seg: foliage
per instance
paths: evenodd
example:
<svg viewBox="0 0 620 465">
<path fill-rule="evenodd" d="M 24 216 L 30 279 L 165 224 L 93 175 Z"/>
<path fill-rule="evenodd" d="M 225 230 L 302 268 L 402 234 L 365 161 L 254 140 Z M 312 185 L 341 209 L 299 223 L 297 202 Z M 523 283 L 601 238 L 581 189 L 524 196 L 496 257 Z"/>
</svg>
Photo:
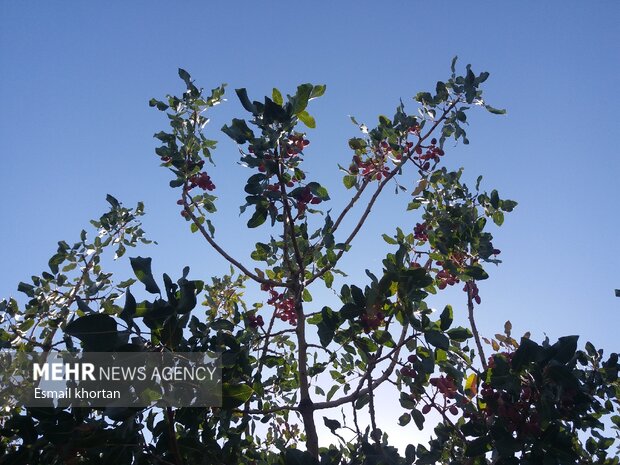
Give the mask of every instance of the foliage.
<svg viewBox="0 0 620 465">
<path fill-rule="evenodd" d="M 353 154 L 341 181 L 352 194 L 337 215 L 323 208 L 331 199 L 326 187 L 303 171 L 303 159 L 311 154 L 306 129 L 317 125 L 307 109 L 310 101 L 325 94 L 325 85 L 303 84 L 285 98 L 277 88 L 261 101 L 252 101 L 244 88 L 235 91 L 249 119 L 234 119 L 221 130 L 238 144 L 241 163 L 249 169 L 242 209 L 249 229 L 267 230 L 250 256 L 259 266 L 246 265 L 218 244 L 210 214 L 216 210 L 215 184 L 204 167 L 217 145 L 203 133 L 208 120 L 204 113 L 222 101 L 224 85 L 206 95 L 183 69 L 178 72 L 186 87 L 183 94 L 149 102 L 168 117 L 170 128 L 155 135 L 162 145 L 155 150 L 161 162 L 173 175 L 170 186 L 178 190 L 182 217 L 231 265 L 230 272 L 206 282 L 191 278 L 187 267 L 175 283 L 166 273 L 161 280 L 152 275 L 150 258 L 134 257 L 129 260 L 136 278 L 114 284 L 111 274 L 102 271 L 101 256 L 116 247 L 116 259 L 139 242 L 147 242 L 139 223 L 144 208 L 127 209 L 109 195 L 110 211 L 93 223 L 97 235 L 92 243 L 84 230 L 75 246 L 61 241 L 45 272 L 17 288 L 31 299 L 22 308 L 14 298 L 2 302 L 1 346 L 24 351 L 61 349 L 111 351 L 216 351 L 223 355 L 223 404 L 221 408 L 136 409 L 26 408 L 12 404 L 2 418 L 0 463 L 23 464 L 337 464 L 518 464 L 619 463 L 612 450 L 620 425 L 618 413 L 618 354 L 605 355 L 589 343 L 579 351 L 575 335 L 537 344 L 526 335 L 518 342 L 512 337 L 510 323 L 491 340 L 478 335 L 474 310 L 481 301 L 477 282 L 488 278 L 488 266 L 500 264 L 489 226 L 501 226 L 517 203 L 481 189 L 481 177 L 472 188 L 463 181 L 463 171 L 443 167 L 447 139 L 469 143 L 466 132 L 468 113 L 475 105 L 502 114 L 483 100 L 481 87 L 489 73 L 475 74 L 468 64 L 465 75 L 457 75 L 455 58 L 449 80 L 437 83 L 435 91 L 417 93 L 418 113 L 409 114 L 401 101 L 392 119 L 382 115 L 373 129 L 352 119 L 361 134 L 348 140 Z M 389 248 L 380 270 L 367 270 L 368 283 L 350 283 L 339 266 L 388 183 L 403 192 L 413 176 L 418 180 L 407 207 L 418 218 L 382 236 Z M 429 444 L 412 444 L 399 453 L 376 422 L 375 390 L 390 384 L 402 405 L 401 427 L 415 429 L 435 428 Z M 426 303 L 428 295 L 462 285 L 468 326 L 456 326 L 453 306 L 448 305 L 437 315 Z M 337 309 L 314 302 L 312 292 L 319 287 L 332 288 L 342 282 Z M 265 298 L 252 304 L 243 296 L 247 285 L 259 287 Z M 317 420 L 327 427 L 333 437 L 318 438 Z M 124 294 L 124 306 L 115 303 Z M 345 224 L 354 228 L 343 235 Z M 342 421 L 332 418 L 341 410 Z"/>
</svg>

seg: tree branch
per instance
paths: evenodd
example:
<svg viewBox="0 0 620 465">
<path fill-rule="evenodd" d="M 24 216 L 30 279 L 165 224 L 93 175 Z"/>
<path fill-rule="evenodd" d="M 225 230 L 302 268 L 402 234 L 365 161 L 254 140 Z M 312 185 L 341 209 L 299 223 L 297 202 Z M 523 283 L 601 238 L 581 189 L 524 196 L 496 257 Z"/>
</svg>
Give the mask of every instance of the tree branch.
<svg viewBox="0 0 620 465">
<path fill-rule="evenodd" d="M 166 407 L 166 417 L 168 429 L 168 433 L 171 452 L 173 456 L 175 465 L 181 465 L 183 464 L 179 449 L 176 435 L 176 431 L 174 425 L 174 413 L 171 407 Z"/>
<path fill-rule="evenodd" d="M 337 230 L 341 223 L 348 213 L 352 208 L 360 197 L 368 185 L 370 181 L 365 177 L 360 187 L 355 195 L 349 202 L 340 214 L 336 220 L 331 230 L 332 234 Z"/>
<path fill-rule="evenodd" d="M 482 345 L 479 333 L 476 324 L 474 316 L 474 305 L 473 301 L 472 290 L 468 284 L 467 289 L 467 297 L 468 317 L 476 344 L 483 368 L 487 371 L 487 361 Z"/>
<path fill-rule="evenodd" d="M 306 327 L 305 316 L 303 312 L 302 294 L 303 288 L 300 283 L 295 283 L 295 294 L 294 298 L 296 303 L 297 323 L 296 331 L 298 342 L 298 368 L 300 388 L 300 401 L 297 409 L 301 414 L 306 434 L 306 450 L 316 458 L 319 458 L 319 453 L 318 436 L 314 419 L 314 405 L 310 396 L 309 389 L 309 385 L 307 352 L 308 346 L 305 331 Z M 300 274 L 298 278 L 303 279 L 303 274 Z"/>
<path fill-rule="evenodd" d="M 367 372 L 362 379 L 358 389 L 352 393 L 339 399 L 323 402 L 318 402 L 313 404 L 314 410 L 327 409 L 340 406 L 347 403 L 353 402 L 370 391 L 368 388 L 361 388 L 368 374 Z M 408 325 L 404 325 L 398 344 L 399 346 L 397 350 L 393 352 L 393 357 L 389 365 L 382 375 L 371 384 L 373 390 L 375 389 L 388 379 L 393 372 L 398 362 L 398 358 L 400 351 L 404 345 L 406 333 L 408 329 Z"/>
<path fill-rule="evenodd" d="M 283 164 L 280 162 L 278 166 L 278 181 L 282 198 L 283 207 L 285 214 L 285 220 L 283 221 L 284 227 L 284 242 L 286 246 L 287 228 L 289 238 L 292 244 L 298 268 L 299 276 L 303 276 L 303 272 L 304 266 L 303 261 L 297 242 L 295 235 L 295 228 L 285 184 L 283 178 Z M 287 256 L 287 249 L 284 250 L 285 256 Z M 290 269 L 292 274 L 294 270 Z"/>
<path fill-rule="evenodd" d="M 346 250 L 346 246 L 350 245 L 365 222 L 371 211 L 377 199 L 388 182 L 391 181 L 402 168 L 412 157 L 416 149 L 420 146 L 423 141 L 427 139 L 458 103 L 460 99 L 456 99 L 444 110 L 440 118 L 436 120 L 427 133 L 423 136 L 419 137 L 417 144 L 413 147 L 408 155 L 402 159 L 402 162 L 391 171 L 379 184 L 375 192 L 371 198 L 357 224 L 344 243 L 345 247 L 339 251 L 334 262 L 327 265 L 316 273 L 305 282 L 306 286 L 322 276 L 335 266 Z"/>
<path fill-rule="evenodd" d="M 276 313 L 275 309 L 272 313 L 267 331 L 264 336 L 264 341 L 256 373 L 254 378 L 254 382 L 261 382 L 262 375 L 262 371 L 264 364 L 264 359 L 266 355 L 268 348 L 270 340 L 271 332 L 275 323 Z M 249 407 L 250 403 L 249 401 L 245 403 L 244 412 L 244 420 L 249 413 Z"/>
<path fill-rule="evenodd" d="M 188 199 L 189 195 L 187 191 L 187 181 L 183 191 L 182 199 L 184 210 L 209 244 L 214 249 L 224 258 L 248 277 L 261 284 L 265 284 L 274 287 L 288 287 L 288 284 L 261 277 L 247 269 L 245 266 L 231 256 L 214 241 L 204 227 L 198 220 L 189 207 Z"/>
</svg>

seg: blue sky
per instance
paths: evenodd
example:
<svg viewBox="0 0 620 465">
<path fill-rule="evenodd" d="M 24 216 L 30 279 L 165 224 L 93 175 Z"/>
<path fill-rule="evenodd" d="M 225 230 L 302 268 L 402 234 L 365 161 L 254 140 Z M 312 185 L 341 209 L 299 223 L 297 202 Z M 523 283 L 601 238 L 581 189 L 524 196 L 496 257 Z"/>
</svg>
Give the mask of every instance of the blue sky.
<svg viewBox="0 0 620 465">
<path fill-rule="evenodd" d="M 451 57 L 458 54 L 461 66 L 471 62 L 474 70 L 491 72 L 485 92 L 489 104 L 509 110 L 505 117 L 478 112 L 471 119 L 470 146 L 447 147 L 446 166 L 456 169 L 464 165 L 468 179 L 484 174 L 483 186 L 520 203 L 495 236 L 504 261 L 481 286 L 480 330 L 488 335 L 501 331 L 505 319 L 513 321 L 515 336 L 529 330 L 537 339 L 576 333 L 607 349 L 617 349 L 620 303 L 613 290 L 620 287 L 618 229 L 619 225 L 618 80 L 620 73 L 620 4 L 614 1 L 486 2 L 306 2 L 284 1 L 254 2 L 141 1 L 125 2 L 7 2 L 0 2 L 0 156 L 3 162 L 0 201 L 0 296 L 15 295 L 17 282 L 43 270 L 59 239 L 76 240 L 81 228 L 103 211 L 107 192 L 129 205 L 143 199 L 148 210 L 144 228 L 160 245 L 139 252 L 153 256 L 155 273 L 178 270 L 188 263 L 199 277 L 218 275 L 228 267 L 196 237 L 191 236 L 175 205 L 176 193 L 166 186 L 170 176 L 157 165 L 152 134 L 166 127 L 164 117 L 147 106 L 148 99 L 182 91 L 176 68 L 185 67 L 201 86 L 208 88 L 228 82 L 228 102 L 212 111 L 211 137 L 220 140 L 212 175 L 221 200 L 216 220 L 221 241 L 238 256 L 249 262 L 248 252 L 265 234 L 234 236 L 247 219 L 237 217 L 237 208 L 243 201 L 241 187 L 248 173 L 238 166 L 236 147 L 218 128 L 243 112 L 232 89 L 247 86 L 251 97 L 260 98 L 275 86 L 291 93 L 300 82 L 327 83 L 327 93 L 309 108 L 319 123 L 309 134 L 308 170 L 330 189 L 336 211 L 346 197 L 336 165 L 351 160 L 346 141 L 357 134 L 347 114 L 373 125 L 378 114 L 392 115 L 400 97 L 413 108 L 410 97 L 448 76 Z M 384 249 L 379 233 L 392 232 L 396 224 L 413 227 L 417 217 L 404 212 L 407 196 L 386 199 L 373 213 L 374 223 L 354 245 L 353 253 L 343 264 L 354 281 L 365 267 L 378 270 Z M 456 310 L 465 310 L 462 292 L 447 294 Z M 119 278 L 131 275 L 127 261 L 118 265 Z"/>
</svg>

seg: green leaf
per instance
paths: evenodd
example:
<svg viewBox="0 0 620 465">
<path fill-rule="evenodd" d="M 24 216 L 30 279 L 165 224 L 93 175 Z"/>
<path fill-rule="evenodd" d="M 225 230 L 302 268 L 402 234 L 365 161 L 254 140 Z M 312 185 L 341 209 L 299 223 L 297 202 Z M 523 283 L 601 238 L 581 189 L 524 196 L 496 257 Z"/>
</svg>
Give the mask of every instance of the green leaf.
<svg viewBox="0 0 620 465">
<path fill-rule="evenodd" d="M 366 303 L 366 297 L 365 297 L 363 292 L 358 286 L 352 285 L 350 287 L 350 292 L 352 297 L 355 304 L 361 308 L 365 307 Z"/>
<path fill-rule="evenodd" d="M 283 99 L 282 95 L 278 89 L 277 88 L 273 88 L 272 93 L 272 101 L 278 105 L 282 105 L 283 103 Z"/>
<path fill-rule="evenodd" d="M 321 309 L 322 321 L 318 325 L 318 333 L 321 345 L 326 348 L 332 341 L 340 320 L 338 314 L 333 312 L 331 308 L 327 307 L 323 307 L 322 311 Z"/>
<path fill-rule="evenodd" d="M 360 410 L 370 402 L 370 396 L 368 393 L 364 394 L 355 401 L 354 406 L 355 410 Z"/>
<path fill-rule="evenodd" d="M 326 188 L 322 186 L 319 186 L 315 188 L 317 189 L 313 189 L 315 195 L 321 199 L 321 200 L 325 201 L 330 199 L 328 192 Z"/>
<path fill-rule="evenodd" d="M 354 187 L 357 181 L 357 177 L 352 175 L 347 175 L 343 177 L 343 182 L 344 186 L 348 189 Z"/>
<path fill-rule="evenodd" d="M 137 305 L 135 297 L 131 294 L 130 289 L 127 289 L 126 294 L 126 298 L 124 307 L 122 311 L 119 316 L 122 319 L 127 322 L 128 322 L 133 318 L 136 313 Z"/>
<path fill-rule="evenodd" d="M 588 341 L 585 345 L 585 348 L 589 356 L 590 355 L 592 357 L 597 357 L 598 355 L 598 353 L 596 349 L 592 343 Z"/>
<path fill-rule="evenodd" d="M 324 279 L 325 285 L 329 288 L 331 288 L 333 284 L 334 278 L 334 276 L 332 272 L 331 271 L 327 271 L 323 276 L 323 281 Z"/>
<path fill-rule="evenodd" d="M 151 258 L 136 257 L 130 258 L 130 262 L 135 275 L 138 279 L 140 281 L 144 284 L 147 291 L 154 294 L 161 293 L 160 290 L 153 277 L 151 269 Z"/>
<path fill-rule="evenodd" d="M 222 131 L 234 140 L 239 144 L 243 144 L 250 140 L 254 138 L 254 134 L 252 130 L 248 127 L 246 122 L 240 119 L 234 118 L 230 126 L 226 125 L 222 126 Z"/>
<path fill-rule="evenodd" d="M 181 68 L 178 69 L 178 74 L 181 79 L 185 82 L 188 87 L 191 85 L 191 77 L 189 73 L 185 70 Z"/>
<path fill-rule="evenodd" d="M 499 208 L 499 203 L 500 201 L 499 196 L 497 190 L 493 190 L 490 195 L 490 202 L 492 207 L 496 209 Z"/>
<path fill-rule="evenodd" d="M 362 353 L 369 354 L 378 351 L 378 346 L 369 338 L 365 338 L 354 340 L 354 344 Z"/>
<path fill-rule="evenodd" d="M 551 347 L 555 352 L 553 359 L 563 364 L 568 363 L 572 358 L 575 354 L 577 348 L 577 344 L 579 336 L 573 335 L 569 336 L 560 337 L 556 343 Z"/>
<path fill-rule="evenodd" d="M 410 414 L 408 413 L 404 413 L 399 417 L 398 422 L 400 426 L 405 426 L 410 422 L 412 418 Z"/>
<path fill-rule="evenodd" d="M 106 351 L 111 349 L 117 344 L 117 323 L 110 315 L 94 313 L 84 316 L 70 322 L 65 329 L 65 333 L 81 340 L 84 346 L 84 351 Z"/>
<path fill-rule="evenodd" d="M 80 310 L 85 313 L 92 313 L 94 312 L 81 297 L 77 296 L 76 297 L 76 303 L 79 309 Z"/>
<path fill-rule="evenodd" d="M 399 280 L 406 289 L 424 288 L 429 285 L 434 281 L 428 274 L 424 268 L 418 268 L 416 269 L 410 269 L 402 272 Z"/>
<path fill-rule="evenodd" d="M 327 401 L 330 401 L 338 390 L 339 390 L 340 386 L 341 385 L 336 384 L 332 386 L 328 392 L 326 398 Z"/>
<path fill-rule="evenodd" d="M 215 228 L 211 221 L 208 218 L 206 221 L 209 233 L 212 238 L 214 237 L 215 233 Z"/>
<path fill-rule="evenodd" d="M 440 81 L 439 80 L 436 84 L 436 97 L 439 101 L 443 101 L 447 100 L 448 96 L 449 96 L 448 91 L 444 82 Z"/>
<path fill-rule="evenodd" d="M 27 295 L 28 297 L 33 298 L 34 296 L 34 286 L 30 284 L 22 282 L 21 281 L 18 285 L 17 290 Z"/>
<path fill-rule="evenodd" d="M 379 119 L 380 126 L 384 126 L 390 128 L 392 127 L 392 123 L 390 119 L 384 115 L 379 115 L 378 119 Z"/>
<path fill-rule="evenodd" d="M 501 209 L 505 212 L 512 212 L 517 205 L 517 202 L 510 200 L 501 200 L 500 205 Z"/>
<path fill-rule="evenodd" d="M 77 263 L 75 262 L 73 262 L 66 265 L 62 268 L 62 272 L 65 273 L 70 271 L 76 268 L 77 267 Z"/>
<path fill-rule="evenodd" d="M 428 92 L 418 92 L 414 98 L 416 101 L 424 105 L 428 105 L 432 103 L 433 101 L 432 95 Z"/>
<path fill-rule="evenodd" d="M 361 138 L 353 138 L 349 139 L 349 147 L 354 150 L 364 150 L 367 146 L 367 144 L 365 140 Z"/>
<path fill-rule="evenodd" d="M 326 85 L 316 85 L 315 87 L 314 85 L 310 95 L 310 99 L 312 99 L 317 98 L 325 94 L 326 89 Z"/>
<path fill-rule="evenodd" d="M 185 279 L 179 280 L 180 297 L 175 309 L 177 313 L 184 314 L 194 309 L 197 303 L 196 292 L 196 285 L 194 281 L 189 281 Z"/>
<path fill-rule="evenodd" d="M 396 345 L 389 331 L 381 330 L 375 330 L 372 334 L 373 339 L 378 343 L 383 346 L 391 348 L 395 347 Z"/>
<path fill-rule="evenodd" d="M 498 210 L 492 214 L 492 218 L 494 222 L 497 226 L 501 226 L 503 224 L 504 220 L 504 215 L 502 211 Z"/>
<path fill-rule="evenodd" d="M 449 346 L 450 346 L 448 337 L 444 334 L 436 330 L 432 330 L 424 334 L 426 342 L 435 347 L 445 350 L 449 350 Z"/>
<path fill-rule="evenodd" d="M 456 63 L 458 59 L 458 56 L 454 56 L 451 62 L 451 71 L 454 75 L 455 72 L 455 69 Z"/>
<path fill-rule="evenodd" d="M 304 111 L 307 106 L 310 96 L 314 86 L 311 84 L 303 84 L 298 86 L 296 95 L 291 99 L 293 106 L 293 112 L 296 116 L 303 111 Z"/>
<path fill-rule="evenodd" d="M 425 418 L 424 414 L 418 410 L 412 410 L 411 414 L 416 425 L 420 431 L 423 429 Z"/>
<path fill-rule="evenodd" d="M 156 108 L 161 111 L 165 111 L 170 107 L 163 102 L 162 102 L 152 97 L 149 101 L 149 106 L 152 107 L 158 107 Z"/>
<path fill-rule="evenodd" d="M 312 128 L 312 129 L 316 127 L 316 122 L 314 118 L 306 111 L 304 110 L 297 114 L 297 116 L 308 128 Z"/>
<path fill-rule="evenodd" d="M 255 244 L 255 250 L 251 254 L 251 259 L 258 261 L 266 261 L 269 256 L 271 252 L 271 249 L 269 245 L 264 243 L 259 242 Z"/>
<path fill-rule="evenodd" d="M 461 327 L 457 327 L 447 331 L 447 334 L 451 340 L 458 342 L 464 342 L 473 336 L 471 332 L 468 328 Z"/>
<path fill-rule="evenodd" d="M 388 234 L 383 234 L 382 237 L 386 243 L 390 244 L 391 245 L 397 245 L 398 243 L 399 242 L 392 237 L 387 235 Z"/>
<path fill-rule="evenodd" d="M 262 183 L 268 178 L 264 174 L 258 173 L 248 178 L 245 188 L 244 187 L 245 192 L 251 195 L 256 195 L 261 194 L 264 190 Z"/>
<path fill-rule="evenodd" d="M 448 330 L 453 321 L 453 310 L 451 306 L 447 304 L 440 316 L 440 327 L 442 331 Z"/>
<path fill-rule="evenodd" d="M 497 109 L 489 105 L 484 105 L 485 109 L 491 113 L 494 114 L 501 115 L 506 114 L 506 110 L 504 109 Z"/>
<path fill-rule="evenodd" d="M 120 207 L 120 203 L 116 198 L 109 194 L 107 194 L 106 197 L 106 201 L 110 204 L 112 208 L 118 208 Z"/>
<path fill-rule="evenodd" d="M 249 112 L 250 112 L 255 115 L 257 114 L 257 110 L 255 105 L 251 102 L 249 98 L 248 99 L 247 90 L 244 88 L 239 88 L 241 89 L 236 89 L 235 91 L 243 107 Z"/>
<path fill-rule="evenodd" d="M 18 328 L 21 332 L 25 332 L 27 331 L 34 326 L 35 321 L 34 318 L 30 318 L 25 320 L 19 324 Z"/>
<path fill-rule="evenodd" d="M 66 255 L 63 253 L 59 252 L 51 257 L 48 263 L 48 265 L 50 269 L 54 274 L 58 273 L 59 265 L 65 261 Z"/>
<path fill-rule="evenodd" d="M 481 72 L 479 76 L 476 79 L 477 84 L 479 84 L 483 83 L 487 80 L 490 75 L 490 73 L 485 71 L 486 72 Z"/>
<path fill-rule="evenodd" d="M 250 386 L 243 384 L 238 384 L 234 385 L 229 383 L 223 383 L 222 390 L 222 402 L 223 408 L 230 409 L 238 407 L 250 399 L 254 391 Z"/>
<path fill-rule="evenodd" d="M 416 404 L 408 394 L 404 392 L 400 392 L 400 404 L 403 408 L 408 409 L 414 409 L 416 405 Z"/>
<path fill-rule="evenodd" d="M 247 228 L 255 228 L 263 224 L 266 220 L 268 213 L 267 209 L 259 206 L 256 209 L 253 215 L 247 223 Z"/>
<path fill-rule="evenodd" d="M 223 330 L 231 332 L 234 330 L 234 324 L 231 322 L 225 319 L 216 319 L 210 326 L 210 328 L 217 331 L 221 331 Z"/>
<path fill-rule="evenodd" d="M 465 267 L 465 274 L 475 280 L 484 280 L 488 278 L 489 277 L 485 270 L 480 266 L 478 265 L 472 265 Z"/>
<path fill-rule="evenodd" d="M 287 121 L 290 117 L 283 107 L 277 104 L 267 97 L 265 97 L 264 102 L 264 106 L 263 110 L 262 115 L 263 124 L 270 124 L 274 122 L 283 122 Z"/>
<path fill-rule="evenodd" d="M 309 316 L 306 320 L 307 323 L 313 325 L 317 325 L 322 321 L 322 317 L 321 313 L 316 313 L 313 315 Z"/>
<path fill-rule="evenodd" d="M 324 416 L 323 419 L 326 427 L 330 429 L 333 434 L 337 428 L 338 429 L 341 428 L 341 424 L 337 420 L 333 420 L 328 418 Z"/>
<path fill-rule="evenodd" d="M 148 403 L 154 403 L 162 398 L 162 393 L 149 388 L 142 390 L 140 394 L 140 399 Z M 121 418 L 124 419 L 126 418 Z"/>
</svg>

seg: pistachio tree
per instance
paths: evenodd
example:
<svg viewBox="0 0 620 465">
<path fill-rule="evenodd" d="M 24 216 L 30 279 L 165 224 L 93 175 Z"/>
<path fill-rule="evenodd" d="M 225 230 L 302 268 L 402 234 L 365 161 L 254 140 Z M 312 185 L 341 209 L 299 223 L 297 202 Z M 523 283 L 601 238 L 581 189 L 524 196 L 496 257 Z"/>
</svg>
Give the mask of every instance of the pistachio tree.
<svg viewBox="0 0 620 465">
<path fill-rule="evenodd" d="M 469 144 L 466 131 L 469 111 L 480 108 L 502 115 L 483 99 L 482 86 L 490 75 L 467 68 L 458 76 L 454 59 L 448 79 L 415 96 L 413 111 L 401 102 L 391 119 L 381 115 L 373 128 L 352 119 L 359 133 L 349 140 L 350 159 L 339 166 L 349 198 L 333 201 L 323 180 L 311 178 L 304 169 L 304 158 L 315 157 L 307 130 L 316 126 L 308 104 L 325 93 L 325 85 L 302 84 L 286 98 L 277 88 L 262 100 L 252 100 L 245 88 L 235 91 L 247 115 L 225 125 L 221 131 L 235 142 L 247 174 L 241 211 L 256 242 L 250 257 L 238 257 L 224 246 L 214 218 L 218 180 L 208 171 L 217 143 L 207 135 L 208 112 L 223 100 L 224 85 L 205 93 L 184 70 L 178 70 L 185 89 L 181 95 L 151 100 L 149 104 L 165 114 L 170 127 L 155 134 L 161 144 L 155 151 L 162 166 L 171 172 L 181 217 L 225 262 L 222 275 L 196 280 L 186 267 L 178 280 L 153 277 L 150 258 L 129 258 L 136 277 L 117 283 L 100 266 L 100 256 L 113 248 L 120 260 L 127 248 L 146 240 L 138 220 L 144 208 L 128 209 L 109 196 L 111 211 L 93 223 L 97 236 L 91 243 L 85 231 L 73 247 L 62 241 L 47 271 L 18 287 L 30 300 L 23 306 L 13 299 L 2 301 L 2 346 L 19 350 L 58 350 L 218 352 L 222 361 L 222 406 L 214 407 L 97 409 L 27 408 L 13 403 L 2 418 L 1 463 L 202 464 L 537 464 L 618 463 L 615 439 L 618 433 L 618 357 L 588 343 L 580 349 L 576 335 L 538 343 L 526 336 L 515 340 L 509 320 L 499 335 L 480 335 L 476 323 L 476 308 L 482 302 L 478 282 L 489 278 L 489 267 L 501 263 L 492 232 L 518 204 L 484 188 L 481 177 L 467 185 L 462 169 L 450 168 L 448 145 Z M 356 247 L 357 234 L 370 222 L 380 220 L 371 213 L 380 196 L 390 195 L 393 187 L 407 198 L 402 225 L 382 235 L 386 253 L 380 268 L 367 270 L 364 282 L 351 282 L 340 260 Z M 432 430 L 432 440 L 397 450 L 390 439 L 376 415 L 378 388 L 393 390 L 402 410 L 398 423 L 404 430 Z M 434 312 L 427 299 L 451 287 L 462 289 L 462 299 Z M 321 303 L 317 297 L 325 287 L 334 291 L 339 303 Z"/>
</svg>

